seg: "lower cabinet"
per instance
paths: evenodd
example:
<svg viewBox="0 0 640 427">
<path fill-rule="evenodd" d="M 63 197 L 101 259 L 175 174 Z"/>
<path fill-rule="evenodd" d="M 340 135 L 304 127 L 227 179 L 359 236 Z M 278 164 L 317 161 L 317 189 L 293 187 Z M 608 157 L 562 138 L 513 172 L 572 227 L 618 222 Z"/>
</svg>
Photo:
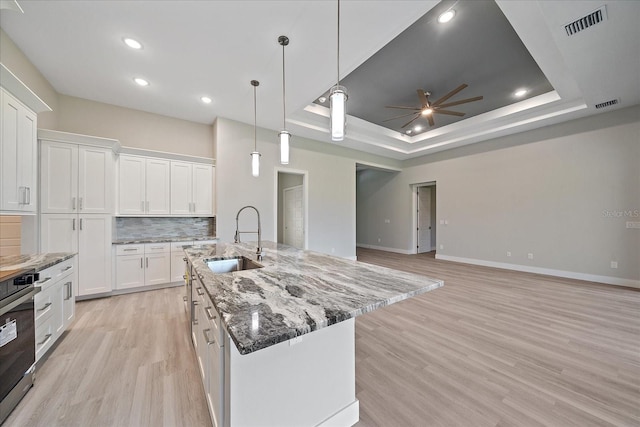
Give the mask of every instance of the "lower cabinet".
<svg viewBox="0 0 640 427">
<path fill-rule="evenodd" d="M 75 317 L 75 292 L 78 273 L 75 255 L 74 257 L 41 271 L 39 281 L 35 284 L 42 290 L 34 296 L 35 310 L 36 362 L 46 353 L 67 328 Z"/>
<path fill-rule="evenodd" d="M 183 248 L 186 245 L 192 245 L 194 241 L 182 241 L 178 242 L 171 242 L 171 282 L 181 282 L 184 280 L 183 277 L 185 273 L 185 254 Z"/>
<path fill-rule="evenodd" d="M 224 389 L 224 332 L 221 326 L 219 318 L 211 302 L 202 285 L 198 280 L 194 280 L 193 296 L 194 312 L 192 320 L 192 337 L 205 393 L 213 427 L 222 427 L 224 422 L 224 407 L 223 403 Z"/>
<path fill-rule="evenodd" d="M 116 248 L 116 281 L 115 286 L 117 290 L 169 283 L 171 278 L 171 266 L 170 243 L 156 243 L 154 244 L 144 244 L 118 245 Z"/>
</svg>

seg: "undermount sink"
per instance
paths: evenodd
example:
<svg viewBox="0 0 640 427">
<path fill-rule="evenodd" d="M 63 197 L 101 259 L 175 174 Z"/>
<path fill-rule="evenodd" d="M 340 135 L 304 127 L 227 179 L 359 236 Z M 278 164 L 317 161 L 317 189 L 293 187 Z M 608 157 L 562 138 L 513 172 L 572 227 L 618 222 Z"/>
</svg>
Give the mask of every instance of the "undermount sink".
<svg viewBox="0 0 640 427">
<path fill-rule="evenodd" d="M 207 259 L 206 262 L 211 271 L 216 274 L 220 274 L 238 271 L 262 268 L 263 266 L 244 256 L 239 256 L 232 258 L 215 258 Z"/>
</svg>

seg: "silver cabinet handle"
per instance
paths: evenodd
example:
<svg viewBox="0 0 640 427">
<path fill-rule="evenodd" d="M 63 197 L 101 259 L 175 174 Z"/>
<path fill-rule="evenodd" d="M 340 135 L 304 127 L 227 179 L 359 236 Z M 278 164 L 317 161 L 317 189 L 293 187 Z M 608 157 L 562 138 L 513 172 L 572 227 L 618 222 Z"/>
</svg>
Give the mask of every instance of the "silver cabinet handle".
<svg viewBox="0 0 640 427">
<path fill-rule="evenodd" d="M 53 303 L 49 302 L 47 303 L 43 306 L 43 307 L 36 310 L 37 311 L 43 311 L 50 307 L 52 304 Z"/>
<path fill-rule="evenodd" d="M 192 323 L 195 325 L 199 324 L 198 323 L 196 306 L 200 304 L 196 301 L 192 301 Z"/>
<path fill-rule="evenodd" d="M 46 277 L 46 278 L 37 282 L 37 284 L 41 285 L 49 281 L 50 279 L 51 281 L 51 277 Z"/>
<path fill-rule="evenodd" d="M 79 210 L 82 210 L 83 208 L 83 199 L 84 198 L 80 197 L 78 202 Z"/>
<path fill-rule="evenodd" d="M 209 340 L 208 334 L 206 333 L 212 329 L 204 329 L 203 332 L 203 336 L 204 334 L 205 341 L 207 345 L 210 345 L 215 343 L 215 340 Z"/>
<path fill-rule="evenodd" d="M 202 288 L 201 287 L 198 287 L 197 286 L 196 291 L 198 295 L 199 296 L 203 296 L 204 294 L 204 292 L 202 292 Z"/>
<path fill-rule="evenodd" d="M 69 270 L 74 266 L 70 265 L 61 270 L 61 272 L 64 272 Z"/>
<path fill-rule="evenodd" d="M 79 223 L 79 229 L 82 230 L 83 230 L 83 220 L 84 219 L 80 218 Z"/>
<path fill-rule="evenodd" d="M 68 300 L 71 298 L 71 282 L 67 282 L 66 284 L 65 282 L 66 292 L 66 297 L 63 299 Z"/>
<path fill-rule="evenodd" d="M 76 210 L 76 197 L 72 197 L 72 210 Z"/>
<path fill-rule="evenodd" d="M 45 338 L 42 342 L 37 343 L 37 346 L 40 346 L 45 344 L 50 338 L 51 340 L 52 334 L 47 334 L 46 333 Z"/>
<path fill-rule="evenodd" d="M 163 247 L 161 246 L 151 246 L 150 249 L 163 249 Z"/>
<path fill-rule="evenodd" d="M 150 267 L 149 266 L 149 259 L 150 258 L 146 257 L 146 268 Z"/>
<path fill-rule="evenodd" d="M 122 250 L 124 251 L 137 251 L 137 248 L 126 248 L 124 249 Z"/>
<path fill-rule="evenodd" d="M 212 311 L 212 307 L 206 307 L 205 310 L 206 313 L 208 318 L 213 321 L 214 320 L 218 317 L 214 315 L 213 316 L 211 309 Z"/>
</svg>

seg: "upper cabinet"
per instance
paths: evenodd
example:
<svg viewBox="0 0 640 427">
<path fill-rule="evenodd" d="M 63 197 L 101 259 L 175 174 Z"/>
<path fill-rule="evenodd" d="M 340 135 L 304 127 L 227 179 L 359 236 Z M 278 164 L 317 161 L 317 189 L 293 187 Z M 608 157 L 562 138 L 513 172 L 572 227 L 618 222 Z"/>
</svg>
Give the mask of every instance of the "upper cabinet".
<svg viewBox="0 0 640 427">
<path fill-rule="evenodd" d="M 171 215 L 200 216 L 209 216 L 213 214 L 213 185 L 214 169 L 212 165 L 195 163 L 171 161 Z"/>
<path fill-rule="evenodd" d="M 141 216 L 164 215 L 170 215 L 170 160 L 127 155 L 120 155 L 119 162 L 119 187 L 118 198 L 119 202 L 118 213 L 122 215 L 137 215 Z"/>
<path fill-rule="evenodd" d="M 41 213 L 114 213 L 115 165 L 115 157 L 112 149 L 99 147 L 58 142 L 41 139 Z"/>
<path fill-rule="evenodd" d="M 35 113 L 24 105 L 3 88 L 0 88 L 1 115 L 0 150 L 0 211 L 10 211 L 14 213 L 36 213 L 37 207 L 37 144 L 37 117 Z"/>
</svg>

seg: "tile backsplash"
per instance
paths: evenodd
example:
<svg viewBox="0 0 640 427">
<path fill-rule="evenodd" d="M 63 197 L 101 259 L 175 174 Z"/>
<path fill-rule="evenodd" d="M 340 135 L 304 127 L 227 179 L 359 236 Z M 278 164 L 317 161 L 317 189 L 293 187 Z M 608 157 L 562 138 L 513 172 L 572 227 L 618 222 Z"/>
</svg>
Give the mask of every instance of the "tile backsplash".
<svg viewBox="0 0 640 427">
<path fill-rule="evenodd" d="M 115 220 L 115 240 L 125 239 L 154 238 L 194 236 L 215 236 L 216 230 L 216 223 L 215 218 L 202 218 L 160 217 L 117 217 Z"/>
</svg>

